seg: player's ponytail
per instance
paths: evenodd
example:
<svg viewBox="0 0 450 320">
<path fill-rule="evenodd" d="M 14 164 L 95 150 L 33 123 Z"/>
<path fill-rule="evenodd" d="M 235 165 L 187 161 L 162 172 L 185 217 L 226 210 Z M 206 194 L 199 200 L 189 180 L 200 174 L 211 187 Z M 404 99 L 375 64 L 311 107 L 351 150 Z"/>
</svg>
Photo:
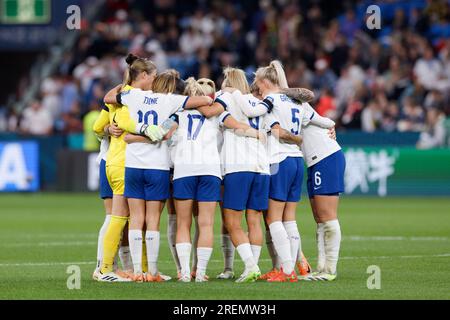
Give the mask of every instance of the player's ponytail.
<svg viewBox="0 0 450 320">
<path fill-rule="evenodd" d="M 123 82 L 123 86 L 131 84 L 134 80 L 136 80 L 140 73 L 145 72 L 149 74 L 156 72 L 156 68 L 155 64 L 151 61 L 137 56 L 130 53 L 126 56 L 125 60 L 128 66 L 125 71 L 124 76 Z"/>
<path fill-rule="evenodd" d="M 240 69 L 236 68 L 226 67 L 223 72 L 224 76 L 224 81 L 222 87 L 229 87 L 234 88 L 239 90 L 244 94 L 249 94 L 250 92 L 250 88 L 244 71 Z"/>
<path fill-rule="evenodd" d="M 278 80 L 278 85 L 282 88 L 288 88 L 287 78 L 286 77 L 285 72 L 281 63 L 279 60 L 272 60 L 269 66 L 274 69 Z"/>
<path fill-rule="evenodd" d="M 265 79 L 269 81 L 273 84 L 278 86 L 281 88 L 288 88 L 288 85 L 285 73 L 282 65 L 280 61 L 274 60 L 266 67 L 262 67 L 258 68 L 255 74 L 255 79 L 260 80 Z"/>
<path fill-rule="evenodd" d="M 184 93 L 184 95 L 191 96 L 204 96 L 206 95 L 201 85 L 192 77 L 186 79 L 186 87 Z"/>
</svg>

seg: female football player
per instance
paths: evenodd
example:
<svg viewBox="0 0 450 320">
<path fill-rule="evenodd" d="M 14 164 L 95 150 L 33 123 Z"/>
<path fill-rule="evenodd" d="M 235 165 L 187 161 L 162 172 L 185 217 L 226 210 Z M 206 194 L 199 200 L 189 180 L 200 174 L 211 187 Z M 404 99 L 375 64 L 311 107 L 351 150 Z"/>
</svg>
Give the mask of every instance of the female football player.
<svg viewBox="0 0 450 320">
<path fill-rule="evenodd" d="M 235 249 L 225 225 L 223 211 L 223 202 L 222 200 L 219 203 L 221 214 L 222 223 L 221 230 L 221 245 L 222 253 L 224 260 L 224 271 L 217 275 L 217 279 L 230 279 L 234 278 L 234 274 L 233 270 Z M 205 78 L 197 79 L 197 83 L 202 87 L 204 93 L 214 99 L 215 99 L 216 95 L 216 88 L 215 83 L 210 79 Z M 217 139 L 218 143 L 217 147 L 220 153 L 222 149 L 223 141 L 223 127 L 221 127 L 218 134 Z M 195 232 L 193 243 L 195 244 L 198 239 L 198 232 Z M 221 200 L 223 198 L 223 181 L 222 179 L 221 194 Z M 193 257 L 195 262 L 196 260 L 195 250 Z M 222 178 L 223 174 L 222 162 L 221 166 Z M 195 263 L 193 264 L 193 270 L 195 270 Z M 194 219 L 195 217 L 195 209 L 194 211 Z M 196 226 L 198 223 L 196 220 Z M 217 94 L 221 93 L 219 92 Z"/>
<path fill-rule="evenodd" d="M 266 116 L 266 124 L 271 132 L 269 139 L 269 149 L 271 168 L 269 203 L 267 214 L 267 222 L 275 249 L 281 260 L 281 271 L 268 279 L 269 282 L 283 282 L 288 281 L 293 282 L 297 281 L 297 276 L 294 270 L 294 264 L 297 259 L 300 243 L 300 237 L 295 216 L 297 203 L 300 199 L 302 178 L 303 178 L 303 157 L 298 145 L 283 142 L 280 138 L 279 127 L 289 129 L 294 136 L 299 136 L 302 127 L 311 122 L 327 128 L 334 127 L 334 122 L 329 119 L 321 117 L 310 109 L 302 108 L 285 94 L 279 91 L 283 88 L 287 88 L 287 82 L 281 64 L 277 61 L 272 61 L 269 66 L 258 69 L 255 75 L 255 82 L 264 98 L 261 104 L 271 113 Z"/>
<path fill-rule="evenodd" d="M 267 113 L 268 109 L 262 104 L 257 104 L 264 99 L 260 94 L 259 90 L 254 81 L 250 88 L 253 97 L 248 95 L 246 96 L 242 94 L 239 90 L 235 90 L 232 94 L 234 98 L 241 108 L 243 113 L 250 118 L 255 119 Z M 267 211 L 264 211 L 264 220 L 266 231 L 266 242 L 273 266 L 272 270 L 264 274 L 259 278 L 266 280 L 275 274 L 279 272 L 280 266 L 280 260 L 274 248 L 267 221 Z M 283 88 L 279 91 L 285 94 L 292 99 L 301 103 L 313 100 L 314 96 L 313 92 L 305 88 Z M 295 259 L 297 262 L 297 266 L 301 275 L 306 276 L 310 271 L 310 266 L 303 254 L 301 248 L 301 242 L 299 237 L 298 255 Z M 300 137 L 294 135 L 290 132 L 284 129 L 278 129 L 278 134 L 281 141 L 288 143 L 300 145 L 302 141 Z M 293 237 L 292 241 L 296 242 L 298 237 Z"/>
<path fill-rule="evenodd" d="M 313 279 L 329 281 L 335 280 L 337 275 L 336 268 L 340 249 L 341 233 L 339 221 L 337 216 L 339 200 L 339 194 L 344 192 L 344 184 L 345 158 L 340 146 L 335 139 L 331 138 L 327 130 L 312 124 L 310 124 L 304 127 L 302 149 L 307 167 L 307 189 L 314 218 L 317 224 L 316 237 L 318 252 L 318 260 L 316 272 L 311 275 Z M 307 104 L 307 108 L 312 108 Z"/>
<path fill-rule="evenodd" d="M 109 127 L 109 117 L 106 111 L 102 116 L 102 111 L 94 124 L 93 131 L 99 131 L 104 128 L 104 136 L 98 136 L 101 141 L 99 154 L 97 158 L 97 162 L 99 165 L 99 184 L 100 196 L 103 200 L 106 215 L 103 223 L 99 231 L 97 249 L 97 264 L 93 274 L 93 279 L 98 281 L 98 277 L 101 266 L 103 255 L 103 243 L 104 235 L 110 222 L 113 193 L 106 176 L 106 156 L 108 151 L 110 130 L 114 134 L 115 127 Z M 119 136 L 122 134 L 122 130 L 118 129 L 115 136 Z"/>
<path fill-rule="evenodd" d="M 126 144 L 123 138 L 125 133 L 124 132 L 118 137 L 111 136 L 110 146 L 106 163 L 106 173 L 113 192 L 112 211 L 109 225 L 104 237 L 104 253 L 101 271 L 100 272 L 99 281 L 114 282 L 130 281 L 130 279 L 113 272 L 113 262 L 121 239 L 122 233 L 128 221 L 129 211 L 127 202 L 124 196 L 125 164 L 125 152 Z M 128 67 L 125 73 L 124 81 L 123 85 L 119 86 L 119 90 L 127 92 L 134 87 L 150 90 L 156 74 L 156 67 L 151 61 L 129 54 L 126 59 Z M 111 126 L 117 129 L 116 115 L 121 111 L 121 106 L 113 102 L 104 101 L 109 109 L 109 121 Z M 134 225 L 129 228 L 133 229 Z"/>
<path fill-rule="evenodd" d="M 249 125 L 238 122 L 225 111 L 218 117 L 206 119 L 198 110 L 186 110 L 173 116 L 178 120 L 178 128 L 176 132 L 176 148 L 174 160 L 174 196 L 177 215 L 177 251 L 181 264 L 182 272 L 180 280 L 188 283 L 191 279 L 189 267 L 189 260 L 191 248 L 190 231 L 192 220 L 192 208 L 194 199 L 198 202 L 198 212 L 199 234 L 197 253 L 198 261 L 195 282 L 206 282 L 205 274 L 206 268 L 212 252 L 213 242 L 213 226 L 216 204 L 220 199 L 221 172 L 219 152 L 217 148 L 217 137 L 219 133 L 219 123 L 230 129 L 246 130 L 249 136 L 258 137 L 256 130 L 251 130 Z M 186 94 L 193 96 L 205 94 L 201 86 L 192 79 L 188 79 Z"/>
<path fill-rule="evenodd" d="M 147 248 L 148 270 L 146 281 L 163 281 L 157 267 L 160 237 L 159 228 L 160 217 L 165 201 L 169 198 L 170 170 L 168 146 L 166 141 L 154 143 L 137 143 L 129 144 L 126 149 L 125 174 L 125 192 L 132 214 L 130 225 L 139 233 L 145 222 L 146 226 L 145 240 Z M 161 140 L 164 135 L 160 132 L 151 132 L 152 128 L 161 129 L 159 125 L 172 114 L 179 110 L 211 104 L 212 99 L 208 97 L 189 97 L 171 94 L 175 90 L 177 82 L 177 74 L 171 70 L 157 76 L 153 82 L 152 91 L 146 91 L 139 89 L 134 89 L 118 94 L 117 88 L 110 91 L 105 97 L 105 102 L 122 104 L 127 106 L 117 117 L 119 127 L 129 132 L 145 134 L 155 141 Z M 136 248 L 136 258 L 133 262 L 137 278 L 142 273 L 139 269 L 140 263 L 138 257 L 142 257 L 140 250 Z"/>
</svg>

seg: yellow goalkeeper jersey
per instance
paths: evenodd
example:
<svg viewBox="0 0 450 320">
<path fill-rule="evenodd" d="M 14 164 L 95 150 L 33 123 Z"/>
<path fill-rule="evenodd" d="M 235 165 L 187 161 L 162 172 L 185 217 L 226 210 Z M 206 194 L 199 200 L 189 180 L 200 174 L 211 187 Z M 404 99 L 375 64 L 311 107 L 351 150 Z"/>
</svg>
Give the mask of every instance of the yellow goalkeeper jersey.
<svg viewBox="0 0 450 320">
<path fill-rule="evenodd" d="M 119 137 L 110 136 L 110 143 L 108 151 L 106 158 L 106 166 L 112 166 L 125 167 L 125 157 L 126 143 L 124 140 L 124 135 L 127 133 L 125 132 Z M 116 115 L 120 112 L 123 107 L 118 105 L 110 104 L 106 104 L 104 108 L 101 112 L 99 117 L 94 125 L 94 131 L 99 135 L 103 134 L 103 128 L 108 124 L 117 124 Z M 127 84 L 121 91 L 127 91 L 134 88 L 128 85 Z"/>
</svg>

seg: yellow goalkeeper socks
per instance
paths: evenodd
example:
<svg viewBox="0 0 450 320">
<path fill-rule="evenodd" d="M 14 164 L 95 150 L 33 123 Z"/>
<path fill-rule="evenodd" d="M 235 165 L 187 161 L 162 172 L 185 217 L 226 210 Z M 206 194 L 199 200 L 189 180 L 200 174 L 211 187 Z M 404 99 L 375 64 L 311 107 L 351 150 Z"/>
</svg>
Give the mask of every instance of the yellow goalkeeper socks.
<svg viewBox="0 0 450 320">
<path fill-rule="evenodd" d="M 120 243 L 123 230 L 128 220 L 128 217 L 121 216 L 111 215 L 111 219 L 104 237 L 103 244 L 103 259 L 101 271 L 104 274 L 113 271 L 113 267 L 114 259 L 117 253 Z"/>
</svg>

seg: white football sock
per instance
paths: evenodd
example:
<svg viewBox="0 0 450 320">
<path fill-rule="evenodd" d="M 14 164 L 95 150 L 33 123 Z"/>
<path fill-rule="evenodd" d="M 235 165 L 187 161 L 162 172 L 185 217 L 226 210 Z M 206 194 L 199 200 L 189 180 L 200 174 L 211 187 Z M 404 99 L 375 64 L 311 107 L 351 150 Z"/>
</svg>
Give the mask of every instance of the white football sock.
<svg viewBox="0 0 450 320">
<path fill-rule="evenodd" d="M 101 268 L 102 261 L 103 257 L 103 239 L 109 224 L 111 217 L 109 214 L 105 216 L 105 219 L 99 231 L 98 235 L 97 254 L 97 268 Z"/>
<path fill-rule="evenodd" d="M 133 270 L 133 264 L 130 251 L 130 247 L 128 246 L 120 246 L 118 252 L 119 256 L 122 266 L 123 270 L 129 271 L 127 270 Z"/>
<path fill-rule="evenodd" d="M 139 274 L 142 273 L 142 259 L 143 237 L 143 231 L 141 230 L 131 230 L 130 228 L 128 235 L 131 256 L 133 264 L 133 269 L 135 274 Z"/>
<path fill-rule="evenodd" d="M 282 267 L 285 274 L 290 275 L 294 269 L 294 265 L 291 254 L 290 241 L 287 233 L 281 221 L 277 221 L 269 225 L 270 233 L 271 231 L 272 240 L 275 249 L 277 253 L 281 260 Z"/>
<path fill-rule="evenodd" d="M 156 231 L 151 231 L 147 230 L 145 235 L 146 239 L 147 260 L 148 262 L 148 271 L 152 276 L 156 276 L 158 272 L 157 263 L 159 253 L 160 239 L 160 232 Z"/>
<path fill-rule="evenodd" d="M 339 253 L 341 237 L 341 232 L 340 227 L 338 219 L 324 222 L 324 241 L 326 258 L 325 269 L 324 271 L 327 273 L 334 274 L 336 273 L 336 269 Z"/>
<path fill-rule="evenodd" d="M 272 237 L 270 233 L 270 230 L 266 230 L 266 243 L 270 257 L 272 261 L 272 268 L 275 268 L 279 270 L 281 266 L 281 262 L 278 255 L 277 254 L 273 244 Z"/>
<path fill-rule="evenodd" d="M 181 268 L 176 249 L 176 229 L 177 231 L 176 215 L 174 214 L 170 214 L 168 215 L 167 236 L 170 250 L 173 258 L 176 265 L 177 271 L 178 273 L 181 269 Z"/>
<path fill-rule="evenodd" d="M 184 275 L 189 275 L 190 277 L 190 266 L 189 266 L 191 250 L 192 246 L 191 243 L 176 243 L 176 248 L 181 267 L 181 273 Z"/>
<path fill-rule="evenodd" d="M 250 243 L 243 243 L 236 247 L 236 249 L 241 258 L 245 265 L 245 270 L 249 270 L 255 268 L 253 267 L 257 266 L 251 249 Z"/>
<path fill-rule="evenodd" d="M 193 253 L 192 258 L 191 264 L 192 266 L 192 270 L 196 270 L 197 266 L 198 259 L 197 254 L 197 248 L 199 236 L 199 229 L 198 220 L 198 216 L 194 216 L 194 225 L 195 229 L 194 232 L 194 236 L 192 240 Z"/>
<path fill-rule="evenodd" d="M 287 222 L 283 222 L 283 224 L 288 235 L 290 243 L 291 251 L 291 256 L 293 260 L 294 264 L 297 260 L 297 259 L 301 241 L 299 232 L 298 227 L 296 221 L 285 221 Z"/>
<path fill-rule="evenodd" d="M 317 267 L 317 271 L 320 272 L 324 271 L 326 259 L 325 251 L 324 234 L 324 223 L 317 223 L 316 236 L 316 240 L 318 256 Z"/>
<path fill-rule="evenodd" d="M 224 259 L 224 270 L 227 271 L 233 271 L 234 260 L 235 252 L 235 248 L 231 240 L 231 238 L 229 234 L 223 234 L 221 235 L 222 245 L 222 251 Z"/>
<path fill-rule="evenodd" d="M 207 266 L 211 256 L 213 249 L 214 248 L 202 247 L 198 247 L 197 250 L 198 261 L 196 273 L 196 277 L 200 277 L 205 275 L 206 273 Z"/>
<path fill-rule="evenodd" d="M 251 245 L 251 248 L 254 259 L 256 264 L 258 264 L 262 247 L 263 246 L 255 245 Z"/>
</svg>

